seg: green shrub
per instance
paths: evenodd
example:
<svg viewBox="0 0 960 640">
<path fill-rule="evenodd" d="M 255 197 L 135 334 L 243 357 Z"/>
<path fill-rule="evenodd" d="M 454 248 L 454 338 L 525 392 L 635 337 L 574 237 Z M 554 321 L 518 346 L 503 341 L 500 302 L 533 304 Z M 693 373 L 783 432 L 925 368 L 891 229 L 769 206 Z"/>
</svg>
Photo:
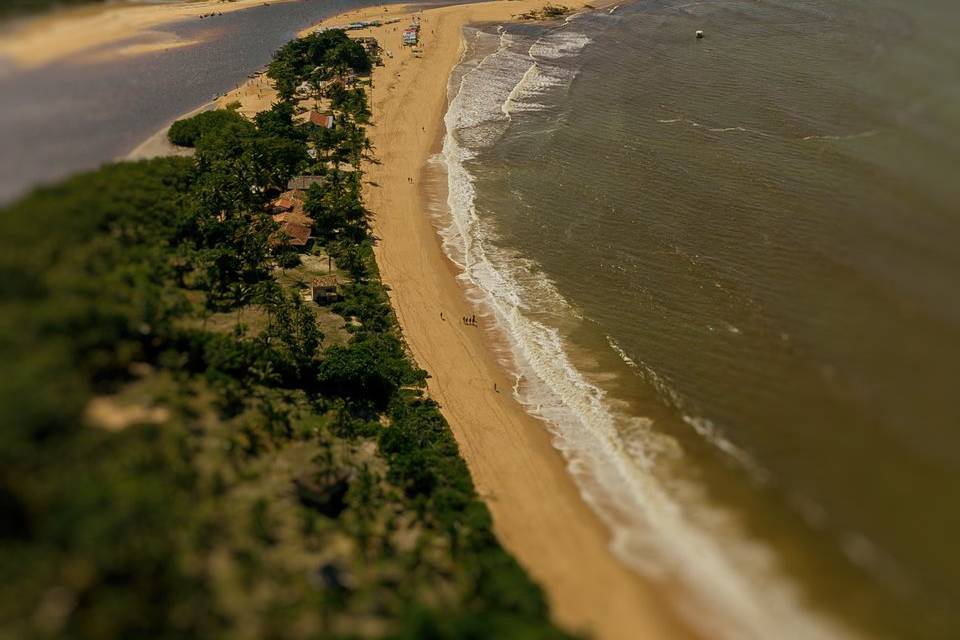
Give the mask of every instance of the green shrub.
<svg viewBox="0 0 960 640">
<path fill-rule="evenodd" d="M 190 118 L 178 120 L 172 124 L 168 132 L 168 138 L 173 144 L 186 147 L 195 147 L 202 137 L 210 133 L 218 131 L 229 125 L 236 125 L 242 127 L 246 132 L 251 133 L 255 132 L 255 127 L 240 114 L 233 110 L 217 109 L 202 112 Z"/>
<path fill-rule="evenodd" d="M 354 341 L 344 346 L 335 346 L 328 348 L 319 367 L 318 378 L 322 389 L 328 393 L 341 396 L 361 403 L 369 403 L 378 409 L 384 409 L 401 385 L 415 383 L 422 377 L 410 365 L 397 338 L 390 334 L 373 334 Z"/>
</svg>

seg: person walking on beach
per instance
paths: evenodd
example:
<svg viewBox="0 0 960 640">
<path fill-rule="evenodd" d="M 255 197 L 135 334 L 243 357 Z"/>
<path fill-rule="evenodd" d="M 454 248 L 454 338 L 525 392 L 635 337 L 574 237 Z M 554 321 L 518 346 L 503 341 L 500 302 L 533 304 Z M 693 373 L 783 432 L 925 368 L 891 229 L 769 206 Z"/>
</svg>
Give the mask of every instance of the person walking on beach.
<svg viewBox="0 0 960 640">
<path fill-rule="evenodd" d="M 444 315 L 442 311 L 440 311 L 440 317 L 443 322 L 444 320 Z"/>
</svg>

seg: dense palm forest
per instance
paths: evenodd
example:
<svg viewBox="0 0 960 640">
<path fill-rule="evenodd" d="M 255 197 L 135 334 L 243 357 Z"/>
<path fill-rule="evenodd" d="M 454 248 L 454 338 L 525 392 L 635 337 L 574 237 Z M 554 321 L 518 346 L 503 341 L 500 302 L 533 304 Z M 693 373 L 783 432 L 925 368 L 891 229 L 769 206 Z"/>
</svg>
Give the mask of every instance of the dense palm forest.
<svg viewBox="0 0 960 640">
<path fill-rule="evenodd" d="M 362 125 L 370 117 L 363 86 L 329 82 L 324 94 L 335 114 L 332 128 L 301 123 L 294 88 L 303 82 L 370 70 L 370 60 L 342 31 L 331 31 L 292 43 L 278 52 L 270 71 L 282 100 L 252 121 L 231 110 L 205 113 L 170 129 L 173 141 L 195 148 L 195 156 L 116 164 L 37 191 L 0 213 L 0 568 L 0 638 L 566 638 L 550 624 L 543 594 L 498 543 L 447 424 L 424 390 L 425 375 L 409 359 L 373 259 L 368 214 L 361 203 L 361 160 L 371 152 Z M 270 205 L 297 174 L 313 176 L 302 208 L 314 221 L 310 246 L 294 247 L 270 214 Z M 325 307 L 304 299 L 305 286 L 320 272 L 340 281 L 337 298 Z"/>
</svg>

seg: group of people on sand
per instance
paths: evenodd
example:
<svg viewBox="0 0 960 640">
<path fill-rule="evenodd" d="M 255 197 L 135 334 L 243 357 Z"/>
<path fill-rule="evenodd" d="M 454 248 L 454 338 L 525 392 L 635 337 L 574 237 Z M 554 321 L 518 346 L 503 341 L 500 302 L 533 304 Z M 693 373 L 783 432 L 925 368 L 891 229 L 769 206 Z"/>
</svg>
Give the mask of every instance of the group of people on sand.
<svg viewBox="0 0 960 640">
<path fill-rule="evenodd" d="M 470 326 L 478 326 L 476 316 L 475 314 L 471 316 L 462 316 L 461 320 L 463 324 Z M 440 319 L 445 321 L 444 313 L 441 310 L 440 315 Z"/>
<path fill-rule="evenodd" d="M 472 326 L 478 326 L 476 316 L 475 314 L 470 316 L 462 316 L 461 320 L 465 325 Z M 497 383 L 495 382 L 493 386 L 495 392 L 500 393 Z M 446 319 L 443 312 L 441 310 L 440 315 L 440 319 L 444 322 Z"/>
<path fill-rule="evenodd" d="M 462 316 L 461 321 L 462 319 L 463 324 L 470 326 L 478 326 L 476 316 L 475 314 L 471 316 Z M 443 312 L 441 310 L 440 315 L 440 319 L 444 322 L 446 319 Z"/>
</svg>

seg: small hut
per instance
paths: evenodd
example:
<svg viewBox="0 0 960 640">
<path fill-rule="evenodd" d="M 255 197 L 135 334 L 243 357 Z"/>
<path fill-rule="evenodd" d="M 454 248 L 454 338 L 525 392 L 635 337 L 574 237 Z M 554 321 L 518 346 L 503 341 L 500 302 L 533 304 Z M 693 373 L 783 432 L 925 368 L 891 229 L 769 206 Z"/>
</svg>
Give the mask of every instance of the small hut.
<svg viewBox="0 0 960 640">
<path fill-rule="evenodd" d="M 320 305 L 332 303 L 338 301 L 338 280 L 336 275 L 330 274 L 318 277 L 312 281 L 311 286 L 313 301 Z"/>
</svg>

